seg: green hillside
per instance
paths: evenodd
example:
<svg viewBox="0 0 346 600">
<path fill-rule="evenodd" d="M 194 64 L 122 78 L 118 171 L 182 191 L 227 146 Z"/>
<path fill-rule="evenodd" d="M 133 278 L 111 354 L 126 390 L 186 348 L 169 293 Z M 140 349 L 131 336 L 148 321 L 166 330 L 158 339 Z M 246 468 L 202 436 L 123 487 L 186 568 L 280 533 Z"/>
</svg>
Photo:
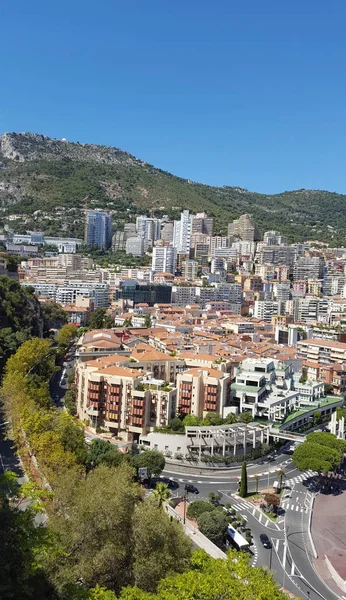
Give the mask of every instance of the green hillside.
<svg viewBox="0 0 346 600">
<path fill-rule="evenodd" d="M 272 195 L 259 194 L 235 187 L 214 187 L 200 184 L 177 177 L 143 162 L 120 150 L 101 146 L 64 142 L 32 134 L 4 134 L 0 139 L 0 202 L 4 221 L 12 214 L 20 214 L 21 218 L 11 222 L 13 227 L 18 231 L 36 228 L 51 234 L 65 232 L 69 234 L 82 236 L 83 229 L 82 200 L 85 195 L 89 195 L 89 207 L 107 208 L 113 212 L 113 220 L 120 228 L 124 222 L 132 220 L 138 214 L 153 211 L 156 215 L 167 214 L 175 218 L 181 209 L 189 209 L 194 212 L 204 210 L 215 216 L 217 233 L 226 233 L 228 223 L 247 211 L 253 215 L 261 230 L 277 229 L 294 241 L 313 239 L 330 242 L 334 245 L 344 245 L 344 231 L 346 224 L 346 196 L 325 191 L 301 190 Z"/>
</svg>

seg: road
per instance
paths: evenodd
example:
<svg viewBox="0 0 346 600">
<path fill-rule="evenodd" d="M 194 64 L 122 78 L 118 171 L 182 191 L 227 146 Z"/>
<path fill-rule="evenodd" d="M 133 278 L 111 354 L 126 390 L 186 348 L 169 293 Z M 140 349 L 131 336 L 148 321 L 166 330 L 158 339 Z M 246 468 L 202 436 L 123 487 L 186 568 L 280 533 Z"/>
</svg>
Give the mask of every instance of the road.
<svg viewBox="0 0 346 600">
<path fill-rule="evenodd" d="M 64 410 L 64 397 L 68 388 L 67 378 L 69 373 L 74 366 L 75 356 L 76 347 L 73 345 L 67 353 L 60 371 L 56 372 L 52 379 L 50 383 L 50 393 L 55 405 L 60 411 Z"/>
<path fill-rule="evenodd" d="M 203 474 L 180 474 L 170 472 L 168 467 L 161 476 L 175 481 L 176 488 L 174 494 L 181 494 L 186 482 L 193 483 L 200 492 L 193 498 L 208 499 L 209 492 L 220 495 L 222 504 L 231 504 L 238 514 L 246 518 L 253 535 L 254 544 L 252 566 L 265 566 L 272 569 L 278 583 L 299 597 L 314 600 L 334 600 L 338 598 L 324 583 L 319 577 L 312 566 L 308 530 L 312 492 L 308 489 L 316 476 L 315 472 L 309 471 L 302 473 L 294 466 L 289 455 L 283 453 L 272 461 L 250 466 L 248 470 L 248 487 L 250 492 L 255 491 L 256 482 L 253 475 L 258 474 L 258 490 L 263 491 L 269 488 L 277 478 L 277 471 L 282 468 L 287 476 L 284 480 L 285 493 L 282 499 L 280 513 L 277 523 L 272 522 L 261 511 L 248 501 L 236 496 L 241 469 L 232 470 L 229 475 L 222 474 L 210 476 Z M 272 542 L 272 550 L 265 549 L 259 539 L 260 533 L 266 533 Z M 193 496 L 189 494 L 191 501 Z"/>
</svg>

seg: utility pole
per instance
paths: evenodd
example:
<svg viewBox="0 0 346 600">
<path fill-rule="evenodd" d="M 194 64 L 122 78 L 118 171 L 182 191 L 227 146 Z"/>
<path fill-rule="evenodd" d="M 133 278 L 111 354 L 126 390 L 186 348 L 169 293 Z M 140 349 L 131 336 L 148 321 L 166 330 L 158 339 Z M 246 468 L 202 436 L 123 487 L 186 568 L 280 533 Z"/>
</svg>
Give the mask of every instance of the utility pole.
<svg viewBox="0 0 346 600">
<path fill-rule="evenodd" d="M 186 511 L 187 495 L 188 493 L 187 486 L 185 483 L 184 494 L 184 505 L 183 522 L 185 526 L 186 518 Z"/>
</svg>

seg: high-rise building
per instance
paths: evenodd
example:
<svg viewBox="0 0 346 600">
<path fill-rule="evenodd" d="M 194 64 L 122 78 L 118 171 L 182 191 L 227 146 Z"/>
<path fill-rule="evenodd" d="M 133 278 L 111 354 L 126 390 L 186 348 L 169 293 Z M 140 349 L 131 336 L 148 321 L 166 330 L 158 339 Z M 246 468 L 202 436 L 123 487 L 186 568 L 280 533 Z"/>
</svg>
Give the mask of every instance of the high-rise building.
<svg viewBox="0 0 346 600">
<path fill-rule="evenodd" d="M 282 236 L 280 232 L 276 231 L 268 231 L 264 233 L 264 235 L 263 240 L 265 245 L 287 245 L 287 238 L 286 236 Z"/>
<path fill-rule="evenodd" d="M 88 210 L 86 217 L 87 221 L 86 226 L 86 235 L 85 244 L 92 246 L 96 246 L 102 249 L 107 249 L 111 246 L 112 220 L 110 214 L 96 210 Z"/>
<path fill-rule="evenodd" d="M 142 256 L 144 253 L 144 241 L 142 237 L 137 236 L 135 237 L 131 237 L 127 239 L 126 244 L 126 255 L 131 254 L 134 256 Z"/>
<path fill-rule="evenodd" d="M 136 220 L 136 224 L 137 234 L 144 239 L 145 243 L 149 246 L 153 246 L 153 244 L 156 240 L 160 239 L 161 233 L 161 219 L 155 218 L 151 218 L 144 216 L 139 216 Z"/>
<path fill-rule="evenodd" d="M 254 221 L 252 217 L 248 214 L 243 214 L 239 218 L 228 225 L 228 236 L 233 236 L 238 238 L 243 241 L 249 241 L 251 242 L 260 240 L 260 233 L 257 226 Z"/>
<path fill-rule="evenodd" d="M 171 243 L 173 242 L 173 238 L 174 222 L 170 221 L 163 224 L 161 232 L 161 240 Z"/>
<path fill-rule="evenodd" d="M 294 280 L 322 279 L 323 275 L 323 270 L 324 264 L 323 260 L 319 257 L 299 257 L 294 264 L 293 273 Z"/>
<path fill-rule="evenodd" d="M 114 235 L 112 237 L 112 251 L 115 252 L 119 250 L 123 250 L 126 246 L 126 235 L 124 231 L 116 231 Z"/>
<path fill-rule="evenodd" d="M 195 259 L 200 267 L 208 267 L 209 248 L 209 244 L 197 243 L 196 243 L 194 251 L 194 255 Z"/>
<path fill-rule="evenodd" d="M 184 260 L 182 264 L 182 274 L 185 279 L 193 281 L 197 278 L 198 266 L 198 265 L 197 261 L 193 260 Z"/>
<path fill-rule="evenodd" d="M 184 253 L 188 254 L 190 250 L 191 232 L 191 217 L 188 210 L 181 211 L 181 216 L 180 221 L 174 221 L 173 241 L 173 245 L 176 249 L 178 253 Z"/>
<path fill-rule="evenodd" d="M 153 248 L 152 265 L 152 270 L 155 272 L 165 272 L 174 274 L 176 267 L 176 249 L 171 246 L 156 246 Z"/>
<path fill-rule="evenodd" d="M 119 288 L 115 290 L 115 299 L 117 300 L 121 299 L 128 302 L 133 303 L 133 305 L 140 303 L 146 303 L 150 306 L 153 306 L 158 303 L 170 304 L 172 299 L 172 288 L 170 285 L 160 284 L 156 284 L 148 282 L 141 282 L 133 279 L 129 280 L 121 281 Z"/>
<path fill-rule="evenodd" d="M 214 218 L 209 216 L 204 212 L 202 212 L 192 216 L 192 224 L 191 228 L 192 234 L 199 234 L 197 233 L 205 234 L 209 236 L 213 236 L 214 228 Z"/>
</svg>

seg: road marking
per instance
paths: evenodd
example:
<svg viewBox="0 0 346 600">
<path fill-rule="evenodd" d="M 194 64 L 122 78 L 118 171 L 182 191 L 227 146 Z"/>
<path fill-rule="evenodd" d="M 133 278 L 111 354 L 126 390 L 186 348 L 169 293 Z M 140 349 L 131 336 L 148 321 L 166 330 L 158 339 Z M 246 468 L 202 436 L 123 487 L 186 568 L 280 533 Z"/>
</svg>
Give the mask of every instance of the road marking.
<svg viewBox="0 0 346 600">
<path fill-rule="evenodd" d="M 269 523 L 269 520 L 267 519 L 264 525 L 266 527 L 268 527 Z"/>
<path fill-rule="evenodd" d="M 299 506 L 297 504 L 296 509 L 296 513 L 299 509 Z"/>
</svg>

